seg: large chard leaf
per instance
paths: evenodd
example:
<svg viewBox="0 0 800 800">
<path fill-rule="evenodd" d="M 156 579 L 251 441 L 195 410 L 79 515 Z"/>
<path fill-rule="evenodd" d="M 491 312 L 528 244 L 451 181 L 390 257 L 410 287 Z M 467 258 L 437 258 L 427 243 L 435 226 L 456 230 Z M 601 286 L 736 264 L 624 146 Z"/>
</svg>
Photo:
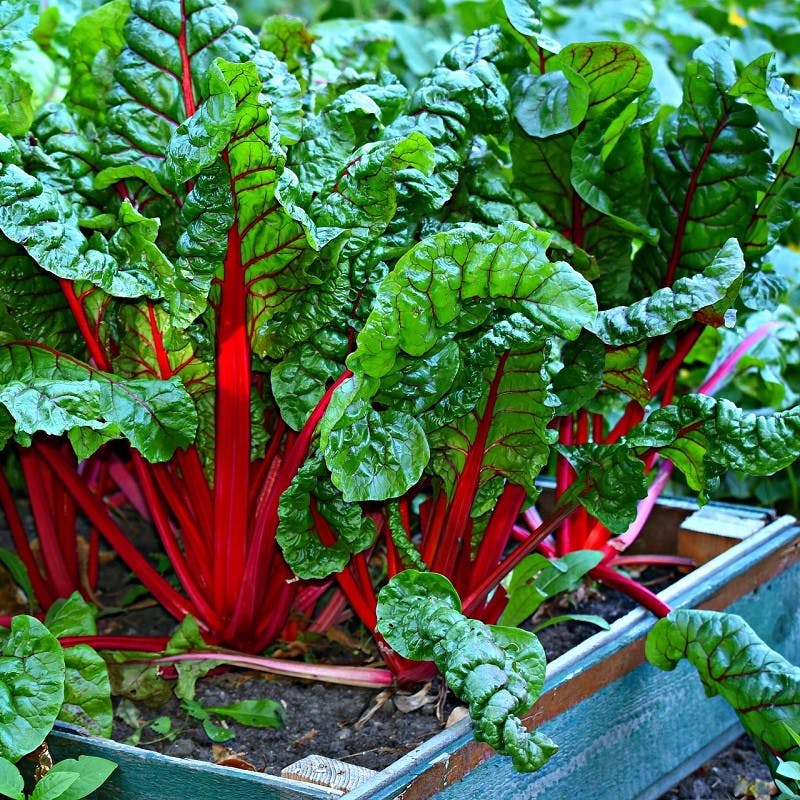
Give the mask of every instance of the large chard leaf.
<svg viewBox="0 0 800 800">
<path fill-rule="evenodd" d="M 4 139 L 0 144 L 0 228 L 8 239 L 22 245 L 30 256 L 44 269 L 60 278 L 71 280 L 86 280 L 119 297 L 159 296 L 159 292 L 150 277 L 134 269 L 127 270 L 108 250 L 108 246 L 102 238 L 87 239 L 81 230 L 77 210 L 61 193 L 45 185 L 18 166 L 18 151 L 10 140 Z"/>
<path fill-rule="evenodd" d="M 67 433 L 79 458 L 89 457 L 105 441 L 123 436 L 150 461 L 167 460 L 177 447 L 186 447 L 193 441 L 197 422 L 194 405 L 180 381 L 174 378 L 164 381 L 147 378 L 121 379 L 39 345 L 11 343 L 0 347 L 0 366 L 4 379 L 0 392 L 0 403 L 14 416 L 16 436 L 21 443 L 29 445 L 31 436 L 39 431 L 55 435 Z"/>
<path fill-rule="evenodd" d="M 652 238 L 653 234 L 642 210 L 647 208 L 648 185 L 645 130 L 656 110 L 650 85 L 653 69 L 637 49 L 621 43 L 598 42 L 570 45 L 546 61 L 546 72 L 521 73 L 512 88 L 516 126 L 511 144 L 515 185 L 541 210 L 548 226 L 567 235 L 576 254 L 571 258 L 587 274 L 599 268 L 595 286 L 603 305 L 629 301 L 631 238 Z"/>
<path fill-rule="evenodd" d="M 778 760 L 800 762 L 800 745 L 790 731 L 800 729 L 800 669 L 764 643 L 744 619 L 735 614 L 685 609 L 677 609 L 654 625 L 646 639 L 646 656 L 651 663 L 664 670 L 673 670 L 684 657 L 697 669 L 707 696 L 719 695 L 733 707 L 740 721 L 762 757 L 774 772 Z"/>
<path fill-rule="evenodd" d="M 592 286 L 564 262 L 549 262 L 545 253 L 551 237 L 522 223 L 509 223 L 492 232 L 475 225 L 466 225 L 424 240 L 405 255 L 382 283 L 373 309 L 357 339 L 357 349 L 347 361 L 352 371 L 378 377 L 390 374 L 400 352 L 420 357 L 442 341 L 482 326 L 495 307 L 509 313 L 518 312 L 535 324 L 542 325 L 550 332 L 568 338 L 576 338 L 582 327 L 592 322 L 597 310 Z"/>
<path fill-rule="evenodd" d="M 0 756 L 14 762 L 38 748 L 52 728 L 63 702 L 65 669 L 63 652 L 57 640 L 40 621 L 28 616 L 14 616 L 10 631 L 0 631 L 0 740 Z"/>
<path fill-rule="evenodd" d="M 464 226 L 426 239 L 405 254 L 382 283 L 372 309 L 357 339 L 357 349 L 348 359 L 348 365 L 362 380 L 353 397 L 333 404 L 327 414 L 327 431 L 320 441 L 333 480 L 349 500 L 381 499 L 402 494 L 419 478 L 429 455 L 421 424 L 406 412 L 376 410 L 370 400 L 380 388 L 379 378 L 386 378 L 388 386 L 397 382 L 396 370 L 408 370 L 409 359 L 428 359 L 458 335 L 482 328 L 496 309 L 498 321 L 517 313 L 529 332 L 543 328 L 540 340 L 553 333 L 573 338 L 597 311 L 591 285 L 564 263 L 549 263 L 544 253 L 550 238 L 521 223 L 509 223 L 492 233 L 478 226 Z M 522 432 L 517 423 L 523 417 L 510 414 L 508 427 L 496 427 L 493 442 L 508 435 L 507 448 L 498 448 L 498 464 L 510 460 L 518 471 L 522 463 L 515 447 L 530 433 L 530 424 Z M 541 384 L 522 391 L 518 386 L 505 400 L 510 412 L 527 391 L 542 394 Z M 533 382 L 541 366 L 541 356 L 534 355 L 532 365 Z M 430 389 L 440 395 L 441 391 L 434 382 Z M 516 378 L 509 376 L 509 388 Z"/>
<path fill-rule="evenodd" d="M 165 148 L 177 126 L 194 112 L 201 100 L 208 96 L 208 74 L 213 60 L 218 57 L 241 62 L 253 56 L 258 46 L 255 37 L 249 30 L 236 25 L 235 12 L 228 6 L 214 0 L 202 0 L 189 6 L 178 0 L 134 0 L 124 30 L 125 46 L 114 65 L 114 81 L 106 99 L 109 133 L 103 142 L 108 165 L 137 164 L 160 175 Z"/>
<path fill-rule="evenodd" d="M 71 107 L 79 109 L 87 118 L 105 110 L 105 95 L 113 82 L 113 65 L 124 46 L 123 27 L 131 9 L 130 0 L 110 0 L 91 12 L 82 15 L 70 31 L 68 42 L 70 58 L 71 78 L 67 99 Z"/>
<path fill-rule="evenodd" d="M 559 448 L 578 471 L 578 477 L 570 492 L 570 499 L 579 501 L 611 530 L 621 533 L 635 519 L 636 502 L 645 496 L 647 484 L 642 457 L 654 451 L 673 462 L 683 473 L 689 485 L 704 500 L 717 485 L 721 474 L 730 469 L 753 475 L 770 475 L 787 466 L 800 456 L 800 408 L 772 414 L 760 414 L 744 411 L 731 402 L 702 395 L 690 395 L 680 398 L 672 405 L 656 410 L 643 422 L 633 428 L 625 438 L 611 445 L 584 445 Z"/>
<path fill-rule="evenodd" d="M 39 15 L 39 5 L 32 0 L 8 0 L 0 11 L 0 68 L 4 78 L 0 86 L 0 133 L 16 136 L 23 136 L 29 128 L 33 115 L 33 93 L 30 84 L 16 62 L 15 56 L 22 50 L 27 50 L 32 43 L 30 37 L 37 24 Z"/>
<path fill-rule="evenodd" d="M 457 398 L 449 397 L 439 402 L 431 414 L 421 417 L 424 424 L 437 426 L 429 434 L 432 457 L 429 469 L 444 480 L 445 491 L 451 496 L 457 480 L 463 474 L 469 451 L 476 447 L 480 455 L 480 473 L 476 489 L 482 501 L 473 508 L 473 514 L 479 514 L 493 505 L 506 480 L 523 486 L 532 498 L 538 494 L 534 482 L 547 460 L 556 433 L 548 429 L 556 402 L 549 390 L 550 343 L 538 329 L 525 320 L 512 318 L 494 326 L 476 342 L 471 339 L 464 342 L 463 368 L 453 387 L 460 396 L 462 383 L 468 383 L 482 393 L 474 408 L 445 425 L 441 425 L 443 412 L 451 402 L 456 406 Z"/>
<path fill-rule="evenodd" d="M 650 219 L 661 232 L 658 247 L 644 247 L 637 259 L 637 277 L 648 291 L 652 291 L 678 278 L 697 273 L 705 268 L 728 239 L 741 234 L 742 220 L 750 220 L 759 193 L 766 188 L 770 179 L 771 162 L 766 138 L 752 106 L 738 100 L 728 92 L 737 80 L 733 56 L 719 39 L 700 47 L 685 72 L 683 103 L 664 121 L 654 153 L 654 186 Z"/>
<path fill-rule="evenodd" d="M 433 660 L 456 695 L 468 702 L 476 739 L 487 742 L 500 753 L 511 756 L 514 767 L 520 771 L 534 771 L 543 765 L 558 749 L 545 734 L 526 730 L 519 718 L 537 699 L 544 683 L 545 663 L 544 651 L 535 635 L 519 629 L 488 625 L 462 616 L 459 596 L 448 580 L 439 574 L 406 570 L 393 578 L 380 592 L 377 607 L 378 623 L 377 630 L 400 655 L 417 660 Z"/>
<path fill-rule="evenodd" d="M 0 237 L 0 298 L 9 317 L 14 322 L 14 331 L 3 331 L 9 334 L 11 339 L 27 338 L 68 353 L 78 355 L 81 344 L 72 315 L 57 281 L 53 276 L 41 270 L 21 246 Z"/>
<path fill-rule="evenodd" d="M 791 148 L 778 159 L 774 179 L 762 198 L 750 222 L 745 247 L 748 257 L 754 258 L 766 254 L 777 242 L 794 217 L 796 208 L 800 201 L 800 92 L 792 88 L 778 73 L 775 54 L 769 53 L 758 58 L 745 68 L 730 91 L 732 95 L 740 94 L 756 105 L 780 112 L 786 121 L 797 130 Z"/>
</svg>

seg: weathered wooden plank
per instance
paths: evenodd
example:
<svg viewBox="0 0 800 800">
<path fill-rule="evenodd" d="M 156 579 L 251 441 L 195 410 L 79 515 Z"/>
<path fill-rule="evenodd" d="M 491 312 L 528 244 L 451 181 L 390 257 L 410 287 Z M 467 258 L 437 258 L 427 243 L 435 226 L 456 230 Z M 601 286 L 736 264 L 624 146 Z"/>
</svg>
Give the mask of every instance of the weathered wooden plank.
<svg viewBox="0 0 800 800">
<path fill-rule="evenodd" d="M 345 795 L 294 781 L 173 758 L 101 740 L 60 732 L 49 739 L 56 758 L 76 757 L 83 753 L 107 756 L 121 765 L 106 785 L 92 797 L 96 800 L 323 800 L 342 796 L 347 800 L 424 800 L 434 796 L 442 800 L 469 800 L 490 792 L 495 800 L 513 800 L 545 796 L 550 800 L 575 798 L 576 787 L 595 800 L 649 800 L 737 736 L 739 724 L 723 701 L 706 699 L 694 672 L 686 664 L 669 674 L 643 664 L 643 640 L 654 618 L 638 609 L 549 666 L 545 694 L 529 715 L 530 725 L 541 725 L 563 748 L 544 770 L 531 776 L 516 776 L 507 759 L 494 756 L 488 748 L 473 742 L 469 720 L 462 721 L 427 742 Z M 664 600 L 674 605 L 738 610 L 770 643 L 794 661 L 800 661 L 800 622 L 794 604 L 780 601 L 786 593 L 794 600 L 800 587 L 798 531 L 792 518 L 781 518 L 663 592 Z M 651 725 L 665 707 L 678 728 L 649 728 L 639 737 L 633 713 L 645 709 L 645 724 Z M 633 767 L 623 762 L 624 783 L 610 765 L 622 757 L 634 757 Z M 678 682 L 653 693 L 652 682 L 667 677 Z M 690 512 L 692 505 L 678 503 L 673 510 L 682 521 Z M 640 740 L 655 745 L 656 752 L 638 751 Z M 743 517 L 764 518 L 764 512 L 744 510 Z M 742 584 L 757 588 L 739 600 Z M 672 754 L 670 762 L 658 761 L 665 752 Z M 713 729 L 702 735 L 705 722 Z"/>
<path fill-rule="evenodd" d="M 118 767 L 102 787 L 90 796 L 92 800 L 256 800 L 330 800 L 341 797 L 341 793 L 273 776 L 225 767 L 193 760 L 176 758 L 98 738 L 77 734 L 61 729 L 48 736 L 49 746 L 54 759 L 76 758 L 82 755 L 93 755 L 107 758 L 117 763 Z"/>
</svg>

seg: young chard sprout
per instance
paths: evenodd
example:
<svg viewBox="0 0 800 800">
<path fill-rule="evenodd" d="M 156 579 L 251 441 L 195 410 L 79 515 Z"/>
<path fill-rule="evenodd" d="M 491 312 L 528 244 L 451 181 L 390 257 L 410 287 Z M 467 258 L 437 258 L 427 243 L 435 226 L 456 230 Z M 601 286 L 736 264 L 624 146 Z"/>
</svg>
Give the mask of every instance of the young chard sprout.
<svg viewBox="0 0 800 800">
<path fill-rule="evenodd" d="M 459 594 L 444 576 L 434 573 L 407 570 L 395 576 L 379 594 L 377 607 L 378 631 L 395 651 L 406 658 L 434 661 L 453 692 L 468 703 L 476 739 L 488 743 L 499 753 L 511 756 L 515 768 L 520 771 L 536 771 L 559 749 L 547 736 L 537 731 L 529 732 L 519 718 L 537 699 L 544 683 L 545 659 L 543 648 L 534 634 L 514 628 L 488 625 L 462 615 Z"/>
</svg>

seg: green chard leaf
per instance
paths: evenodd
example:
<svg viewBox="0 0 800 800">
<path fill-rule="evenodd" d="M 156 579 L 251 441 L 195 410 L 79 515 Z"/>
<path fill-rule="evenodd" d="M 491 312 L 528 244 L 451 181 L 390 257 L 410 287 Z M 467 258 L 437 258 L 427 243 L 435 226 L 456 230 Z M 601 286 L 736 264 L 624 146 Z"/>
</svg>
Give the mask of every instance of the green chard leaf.
<svg viewBox="0 0 800 800">
<path fill-rule="evenodd" d="M 707 322 L 718 318 L 721 324 L 725 313 L 735 300 L 745 267 L 743 255 L 736 239 L 730 239 L 716 255 L 713 260 L 700 274 L 676 280 L 673 285 L 659 290 L 649 297 L 631 304 L 600 312 L 589 329 L 608 345 L 625 345 L 665 335 L 682 323 L 698 317 Z"/>
<path fill-rule="evenodd" d="M 200 0 L 189 8 L 177 0 L 133 0 L 123 33 L 126 45 L 114 65 L 114 81 L 106 97 L 108 134 L 104 139 L 105 166 L 137 164 L 161 176 L 165 148 L 178 125 L 193 114 L 201 101 L 209 95 L 208 81 L 212 63 L 218 56 L 235 61 L 243 61 L 253 56 L 257 48 L 255 36 L 247 29 L 237 25 L 235 12 L 228 5 L 210 0 Z"/>
<path fill-rule="evenodd" d="M 774 773 L 779 760 L 800 762 L 800 745 L 790 731 L 800 729 L 800 698 L 797 687 L 800 683 L 800 669 L 765 644 L 745 620 L 735 614 L 679 608 L 654 624 L 646 640 L 646 655 L 651 664 L 665 670 L 673 670 L 684 657 L 696 668 L 707 696 L 719 695 L 731 705 L 762 758 Z"/>
<path fill-rule="evenodd" d="M 430 432 L 429 439 L 432 452 L 430 470 L 443 478 L 447 494 L 451 496 L 457 480 L 464 471 L 468 455 L 475 447 L 481 456 L 478 490 L 483 496 L 483 505 L 492 505 L 506 480 L 523 486 L 531 499 L 539 494 L 534 482 L 548 459 L 555 432 L 548 429 L 556 402 L 549 391 L 550 344 L 540 331 L 518 323 L 514 333 L 502 330 L 512 324 L 494 326 L 486 338 L 493 338 L 491 366 L 482 369 L 465 356 L 461 381 L 482 382 L 482 394 L 474 409 L 455 420 Z M 474 345 L 476 353 L 485 356 L 481 351 L 489 349 L 480 340 Z M 472 513 L 482 513 L 479 506 Z"/>
<path fill-rule="evenodd" d="M 652 291 L 679 278 L 696 274 L 705 268 L 728 239 L 741 235 L 742 221 L 751 219 L 758 195 L 766 189 L 771 179 L 771 162 L 766 136 L 751 105 L 737 99 L 729 93 L 736 80 L 734 60 L 727 47 L 717 40 L 698 48 L 685 73 L 683 102 L 662 124 L 654 154 L 654 183 L 650 220 L 661 233 L 658 246 L 646 246 L 638 253 L 636 274 L 646 291 Z"/>
<path fill-rule="evenodd" d="M 373 544 L 377 533 L 372 520 L 364 516 L 358 504 L 345 502 L 342 495 L 331 482 L 321 454 L 317 454 L 306 461 L 289 487 L 281 496 L 279 508 L 279 524 L 276 536 L 287 562 L 299 578 L 321 578 L 344 569 L 353 554 L 361 551 Z M 328 535 L 324 539 L 320 534 L 320 529 Z"/>
<path fill-rule="evenodd" d="M 10 240 L 22 245 L 28 254 L 43 268 L 57 277 L 69 280 L 86 280 L 119 297 L 160 296 L 149 276 L 126 268 L 108 250 L 108 246 L 102 237 L 86 238 L 81 230 L 77 209 L 58 191 L 45 185 L 13 163 L 13 150 L 10 157 L 0 167 L 0 230 Z"/>
<path fill-rule="evenodd" d="M 111 737 L 113 714 L 111 699 L 111 689 L 107 666 L 102 657 L 90 646 L 84 644 L 63 648 L 66 672 L 64 699 L 58 719 L 78 725 L 97 736 Z M 95 622 L 97 609 L 85 601 L 79 593 L 75 592 L 69 598 L 58 600 L 49 608 L 44 623 L 56 637 L 94 635 L 98 632 Z"/>
<path fill-rule="evenodd" d="M 476 225 L 466 225 L 424 240 L 400 259 L 395 268 L 382 283 L 374 308 L 357 339 L 357 348 L 347 361 L 353 371 L 377 377 L 390 374 L 400 352 L 421 357 L 441 341 L 481 326 L 495 308 L 512 313 L 516 311 L 551 332 L 566 338 L 576 338 L 583 326 L 589 324 L 596 314 L 596 303 L 592 286 L 564 262 L 548 262 L 545 252 L 551 237 L 522 223 L 508 223 L 493 232 Z"/>
<path fill-rule="evenodd" d="M 149 461 L 163 461 L 170 457 L 177 447 L 186 447 L 193 441 L 198 419 L 193 403 L 178 379 L 154 380 L 150 378 L 121 379 L 39 345 L 11 343 L 0 347 L 0 370 L 5 377 L 0 392 L 0 403 L 14 416 L 16 436 L 21 443 L 28 444 L 33 433 L 42 432 L 56 435 L 67 433 L 79 458 L 89 457 L 102 443 L 124 435 Z"/>
<path fill-rule="evenodd" d="M 559 559 L 549 559 L 539 554 L 533 554 L 522 560 L 512 573 L 506 589 L 508 596 L 508 603 L 499 620 L 499 625 L 517 626 L 534 614 L 543 602 L 561 593 L 573 591 L 579 587 L 590 570 L 599 564 L 603 557 L 602 552 L 587 550 L 577 550 L 567 553 Z"/>
<path fill-rule="evenodd" d="M 647 127 L 656 112 L 650 64 L 635 47 L 620 43 L 598 42 L 570 45 L 548 60 L 546 73 L 521 73 L 511 90 L 516 123 L 510 147 L 513 164 L 515 188 L 536 205 L 547 226 L 569 237 L 570 260 L 588 274 L 595 271 L 595 286 L 602 305 L 628 302 L 633 237 L 651 240 L 655 234 L 645 217 L 649 187 L 646 142 Z M 563 110 L 553 114 L 553 103 Z"/>
<path fill-rule="evenodd" d="M 64 656 L 57 640 L 44 625 L 32 617 L 22 615 L 13 617 L 9 636 L 0 636 L 0 716 L 4 722 L 0 726 L 0 757 L 15 762 L 38 747 L 51 730 L 59 712 L 64 696 Z"/>
<path fill-rule="evenodd" d="M 728 400 L 699 395 L 687 395 L 676 400 L 674 404 L 652 412 L 646 420 L 633 428 L 626 437 L 611 445 L 558 446 L 579 474 L 566 499 L 578 501 L 612 531 L 622 532 L 634 521 L 637 502 L 645 496 L 648 484 L 642 457 L 655 450 L 681 470 L 691 488 L 705 501 L 727 469 L 758 476 L 771 475 L 795 461 L 800 455 L 800 407 L 767 415 L 744 411 Z"/>
<path fill-rule="evenodd" d="M 71 80 L 66 99 L 71 108 L 78 109 L 87 117 L 103 113 L 106 105 L 105 95 L 113 82 L 113 64 L 124 47 L 123 26 L 131 11 L 131 0 L 111 0 L 80 17 L 70 32 L 68 42 L 71 70 Z"/>
<path fill-rule="evenodd" d="M 118 765 L 107 759 L 94 756 L 83 755 L 76 759 L 60 759 L 37 785 L 44 785 L 45 791 L 41 793 L 39 800 L 51 797 L 55 800 L 80 800 L 90 795 L 104 783 Z M 49 776 L 62 779 L 59 788 L 53 787 L 51 795 L 50 783 L 55 783 Z M 34 800 L 35 792 L 30 797 Z"/>
<path fill-rule="evenodd" d="M 488 625 L 462 616 L 460 599 L 452 585 L 443 575 L 406 570 L 393 578 L 380 592 L 378 600 L 378 631 L 400 655 L 417 660 L 433 660 L 456 695 L 468 702 L 476 739 L 486 742 L 501 754 L 510 755 L 516 770 L 530 772 L 540 768 L 558 749 L 546 735 L 526 730 L 519 718 L 537 699 L 544 683 L 545 659 L 542 647 L 535 635 L 518 629 Z"/>
</svg>

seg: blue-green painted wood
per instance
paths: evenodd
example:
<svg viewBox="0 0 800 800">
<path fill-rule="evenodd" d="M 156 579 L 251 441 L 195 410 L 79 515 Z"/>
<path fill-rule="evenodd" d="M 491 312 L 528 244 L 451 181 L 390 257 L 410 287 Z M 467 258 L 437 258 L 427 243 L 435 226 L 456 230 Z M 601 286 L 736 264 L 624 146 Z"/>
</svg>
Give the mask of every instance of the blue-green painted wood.
<svg viewBox="0 0 800 800">
<path fill-rule="evenodd" d="M 277 777 L 219 766 L 204 762 L 176 758 L 98 738 L 81 735 L 64 730 L 58 730 L 48 737 L 48 745 L 55 760 L 91 755 L 107 758 L 117 763 L 118 767 L 102 787 L 90 796 L 94 800 L 331 800 L 342 795 Z"/>
</svg>

